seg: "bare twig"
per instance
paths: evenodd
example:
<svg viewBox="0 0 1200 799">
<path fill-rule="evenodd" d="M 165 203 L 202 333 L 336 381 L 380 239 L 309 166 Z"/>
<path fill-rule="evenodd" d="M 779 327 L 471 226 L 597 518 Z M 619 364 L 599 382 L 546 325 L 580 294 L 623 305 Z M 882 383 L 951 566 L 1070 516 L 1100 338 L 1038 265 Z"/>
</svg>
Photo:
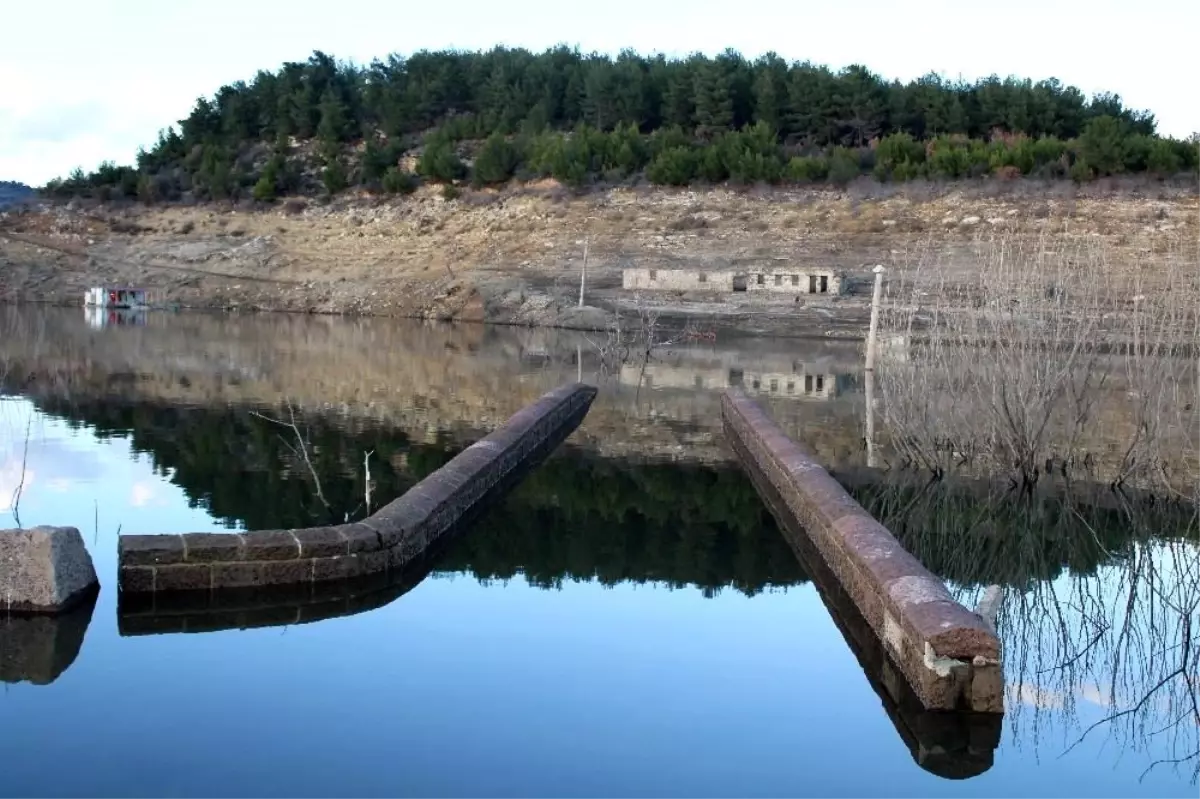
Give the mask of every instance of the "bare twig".
<svg viewBox="0 0 1200 799">
<path fill-rule="evenodd" d="M 289 400 L 288 405 L 290 420 L 287 422 L 267 416 L 256 411 L 251 411 L 251 414 L 274 424 L 290 428 L 295 436 L 298 449 L 288 448 L 302 458 L 313 480 L 317 497 L 327 510 L 333 511 L 324 494 L 319 476 L 309 456 L 309 446 L 299 427 L 296 423 L 294 407 Z M 287 445 L 286 441 L 281 438 L 282 442 Z"/>
</svg>

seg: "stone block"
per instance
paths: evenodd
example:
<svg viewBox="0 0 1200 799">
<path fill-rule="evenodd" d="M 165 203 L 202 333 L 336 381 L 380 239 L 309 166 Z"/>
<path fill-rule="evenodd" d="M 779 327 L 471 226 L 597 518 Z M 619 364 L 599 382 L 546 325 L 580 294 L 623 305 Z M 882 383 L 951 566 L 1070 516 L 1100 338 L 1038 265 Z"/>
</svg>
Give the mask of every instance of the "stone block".
<svg viewBox="0 0 1200 799">
<path fill-rule="evenodd" d="M 376 552 L 384 548 L 384 541 L 382 533 L 365 524 L 355 523 L 344 525 L 340 528 L 347 543 L 347 554 L 355 554 L 369 552 Z"/>
<path fill-rule="evenodd" d="M 223 562 L 243 560 L 242 549 L 243 540 L 241 535 L 233 533 L 191 533 L 182 536 L 186 562 Z"/>
<path fill-rule="evenodd" d="M 292 532 L 300 543 L 300 558 L 324 558 L 346 554 L 347 550 L 346 540 L 339 529 L 335 527 L 319 527 L 317 528 L 297 529 Z"/>
<path fill-rule="evenodd" d="M 58 613 L 67 610 L 98 588 L 98 582 L 92 562 L 79 531 L 72 527 L 42 527 L 0 531 L 0 609 L 10 612 Z"/>
<path fill-rule="evenodd" d="M 299 542 L 291 530 L 276 530 L 274 531 L 256 531 L 243 534 L 244 544 L 243 543 L 244 559 L 248 561 L 266 561 L 295 559 L 299 557 Z"/>
<path fill-rule="evenodd" d="M 126 535 L 120 537 L 118 543 L 118 559 L 120 564 L 132 566 L 151 566 L 181 563 L 186 559 L 183 538 L 179 535 Z"/>
<path fill-rule="evenodd" d="M 211 587 L 211 571 L 213 567 L 206 563 L 187 563 L 157 567 L 155 574 L 155 592 L 190 591 L 208 591 Z"/>
<path fill-rule="evenodd" d="M 118 573 L 119 581 L 118 587 L 120 592 L 137 593 L 148 593 L 155 590 L 155 566 L 121 566 Z"/>
</svg>

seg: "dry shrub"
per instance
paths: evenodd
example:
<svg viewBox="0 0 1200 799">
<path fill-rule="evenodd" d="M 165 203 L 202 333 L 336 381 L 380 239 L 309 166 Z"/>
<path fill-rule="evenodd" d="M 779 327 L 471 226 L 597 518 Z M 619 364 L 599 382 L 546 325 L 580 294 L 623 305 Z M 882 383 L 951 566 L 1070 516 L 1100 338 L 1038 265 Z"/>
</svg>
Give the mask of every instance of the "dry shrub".
<svg viewBox="0 0 1200 799">
<path fill-rule="evenodd" d="M 1070 244 L 1045 237 L 1021 238 L 1010 234 L 987 242 L 982 265 L 956 283 L 940 253 L 920 252 L 894 270 L 880 319 L 881 360 L 877 369 L 883 428 L 900 463 L 942 475 L 962 469 L 1009 477 L 1030 489 L 1047 472 L 1123 485 L 1137 484 L 1192 496 L 1200 494 L 1200 416 L 1196 357 L 1200 350 L 1200 279 L 1182 236 L 1169 253 L 1132 269 L 1108 262 L 1103 244 L 1092 239 Z"/>
<path fill-rule="evenodd" d="M 295 215 L 303 212 L 308 208 L 308 203 L 304 199 L 296 198 L 292 198 L 285 201 L 281 206 L 283 213 L 290 215 Z"/>
<path fill-rule="evenodd" d="M 135 235 L 147 231 L 148 229 L 134 222 L 126 220 L 113 220 L 111 223 L 111 230 L 116 233 Z"/>
<path fill-rule="evenodd" d="M 181 224 L 178 230 L 179 233 L 184 235 L 189 234 L 195 230 L 195 223 L 191 220 L 187 220 Z"/>
<path fill-rule="evenodd" d="M 667 230 L 680 231 L 700 229 L 708 227 L 708 221 L 704 217 L 693 214 L 686 214 L 673 220 L 667 224 Z"/>
<path fill-rule="evenodd" d="M 497 203 L 500 199 L 498 194 L 493 192 L 473 191 L 467 191 L 460 195 L 459 200 L 463 205 L 471 207 L 486 207 Z"/>
</svg>

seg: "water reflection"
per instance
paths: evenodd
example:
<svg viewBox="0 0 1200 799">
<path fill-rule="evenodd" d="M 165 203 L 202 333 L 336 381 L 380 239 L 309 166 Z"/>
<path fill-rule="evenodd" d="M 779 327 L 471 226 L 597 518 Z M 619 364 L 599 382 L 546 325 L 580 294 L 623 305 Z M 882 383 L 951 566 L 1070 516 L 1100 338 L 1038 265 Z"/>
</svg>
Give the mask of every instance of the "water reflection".
<svg viewBox="0 0 1200 799">
<path fill-rule="evenodd" d="M 1190 502 L 1118 490 L 1097 493 L 1093 487 L 1049 497 L 975 484 L 879 484 L 857 490 L 859 501 L 898 534 L 915 556 L 951 580 L 952 590 L 969 606 L 979 595 L 979 586 L 995 582 L 1007 586 L 997 623 L 1004 648 L 1008 717 L 1015 740 L 1041 741 L 1047 728 L 1058 733 L 1053 745 L 1067 752 L 1089 736 L 1105 739 L 1119 751 L 1146 755 L 1146 769 L 1173 768 L 1194 783 L 1200 775 L 1200 576 L 1200 515 Z"/>
<path fill-rule="evenodd" d="M 662 591 L 625 595 L 636 584 L 689 588 L 707 630 L 726 609 L 751 597 L 755 621 L 786 600 L 778 615 L 807 644 L 819 631 L 810 582 L 821 590 L 820 621 L 831 616 L 887 713 L 886 739 L 866 741 L 827 792 L 860 766 L 885 763 L 898 733 L 917 764 L 943 776 L 976 774 L 971 790 L 1004 793 L 1070 793 L 1107 786 L 1096 760 L 1115 761 L 1114 746 L 1127 750 L 1123 774 L 1160 761 L 1144 790 L 1173 791 L 1195 775 L 1199 555 L 1194 507 L 1157 498 L 1089 490 L 1018 495 L 984 481 L 899 481 L 862 469 L 862 395 L 850 374 L 856 353 L 822 345 L 752 341 L 672 350 L 652 366 L 682 370 L 638 383 L 613 375 L 577 436 L 437 559 L 393 584 L 351 587 L 336 597 L 241 597 L 233 607 L 121 607 L 120 628 L 114 659 L 150 659 L 171 645 L 217 657 L 264 630 L 189 637 L 139 637 L 146 633 L 279 625 L 273 637 L 303 621 L 307 636 L 334 636 L 345 628 L 382 642 L 381 624 L 418 611 L 430 618 L 465 587 L 441 578 L 466 573 L 511 598 L 526 584 L 555 591 L 520 607 L 574 602 L 572 613 L 589 613 L 618 595 L 633 606 L 624 633 L 658 640 L 663 630 L 636 620 L 660 605 Z M 79 318 L 0 308 L 0 353 L 0 381 L 36 405 L 29 451 L 23 447 L 27 419 L 14 419 L 0 445 L 0 482 L 63 493 L 91 518 L 94 498 L 110 535 L 114 490 L 142 511 L 137 532 L 278 528 L 361 518 L 368 505 L 393 499 L 529 400 L 594 364 L 572 334 L 295 318 L 149 316 L 145 325 L 89 331 Z M 1011 694 L 1000 747 L 965 721 L 918 714 L 813 563 L 793 549 L 723 445 L 717 401 L 720 384 L 757 379 L 771 412 L 836 468 L 836 476 L 969 605 L 990 582 L 1007 587 L 999 621 Z M 858 671 L 826 675 L 800 650 L 784 662 L 786 690 L 801 710 L 854 700 Z M 293 406 L 315 468 L 307 470 L 287 432 L 256 414 L 278 418 Z M 101 460 L 95 440 L 131 449 L 146 473 L 120 471 L 113 456 Z M 38 433 L 47 418 L 74 426 L 78 447 Z M 720 652 L 703 651 L 678 669 L 723 670 Z M 787 375 L 798 393 L 821 373 L 828 398 L 787 397 Z M 779 643 L 779 628 L 747 632 L 746 646 L 769 649 Z M 155 511 L 164 494 L 180 492 L 196 512 Z M 649 649 L 628 661 L 604 662 L 608 672 L 628 668 L 633 682 Z M 69 677 L 83 670 L 94 650 L 82 654 Z M 116 548 L 106 537 L 97 566 Z M 406 644 L 426 640 L 411 627 Z M 595 583 L 620 589 L 591 594 Z M 1056 759 L 1082 736 L 1078 750 Z M 1113 782 L 1128 793 L 1137 783 Z"/>
<path fill-rule="evenodd" d="M 151 635 L 170 633 L 209 633 L 223 630 L 289 626 L 319 622 L 363 613 L 384 607 L 401 598 L 425 579 L 442 550 L 436 547 L 418 556 L 403 569 L 369 575 L 345 581 L 224 590 L 208 594 L 193 592 L 166 594 L 158 592 L 132 595 L 121 593 L 118 605 L 118 629 L 122 636 Z"/>
<path fill-rule="evenodd" d="M 1003 714 L 935 711 L 926 709 L 886 650 L 881 640 L 861 613 L 774 487 L 751 468 L 747 474 L 774 517 L 796 557 L 812 580 L 823 603 L 858 662 L 900 737 L 908 747 L 915 763 L 930 772 L 946 779 L 963 779 L 978 776 L 993 766 L 995 749 L 1000 745 Z"/>
<path fill-rule="evenodd" d="M 92 591 L 67 612 L 53 616 L 41 614 L 0 614 L 0 681 L 11 683 L 27 681 L 36 685 L 49 685 L 59 678 L 75 661 L 79 654 L 96 605 L 97 592 Z"/>
</svg>

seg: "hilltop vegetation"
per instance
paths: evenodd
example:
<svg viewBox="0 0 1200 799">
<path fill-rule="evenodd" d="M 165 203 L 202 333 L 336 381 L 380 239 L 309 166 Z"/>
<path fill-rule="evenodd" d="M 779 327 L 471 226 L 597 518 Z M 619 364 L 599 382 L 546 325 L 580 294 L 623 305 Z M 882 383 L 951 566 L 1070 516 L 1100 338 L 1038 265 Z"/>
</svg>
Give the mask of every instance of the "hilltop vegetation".
<svg viewBox="0 0 1200 799">
<path fill-rule="evenodd" d="M 27 185 L 19 182 L 7 181 L 0 181 L 0 210 L 8 205 L 19 201 L 33 194 L 33 189 Z"/>
<path fill-rule="evenodd" d="M 949 82 L 933 74 L 909 83 L 890 82 L 858 65 L 837 72 L 808 63 L 789 63 L 772 54 L 751 62 L 735 52 L 673 60 L 624 52 L 614 59 L 559 47 L 540 54 L 500 48 L 485 52 L 419 52 L 407 58 L 393 55 L 364 67 L 341 63 L 323 53 L 229 86 L 198 100 L 191 114 L 138 155 L 136 168 L 105 163 L 89 175 L 80 170 L 45 187 L 51 194 L 174 200 L 187 193 L 198 199 L 272 199 L 282 194 L 340 191 L 355 186 L 386 193 L 410 192 L 420 181 L 501 184 L 512 178 L 552 177 L 571 186 L 645 179 L 656 184 L 790 182 L 844 184 L 865 173 L 883 181 L 1027 176 L 1083 180 L 1126 172 L 1168 176 L 1197 169 L 1197 142 L 1158 137 L 1152 113 L 1128 109 L 1116 94 L 1091 96 L 1057 82 L 992 77 L 975 83 Z"/>
</svg>

